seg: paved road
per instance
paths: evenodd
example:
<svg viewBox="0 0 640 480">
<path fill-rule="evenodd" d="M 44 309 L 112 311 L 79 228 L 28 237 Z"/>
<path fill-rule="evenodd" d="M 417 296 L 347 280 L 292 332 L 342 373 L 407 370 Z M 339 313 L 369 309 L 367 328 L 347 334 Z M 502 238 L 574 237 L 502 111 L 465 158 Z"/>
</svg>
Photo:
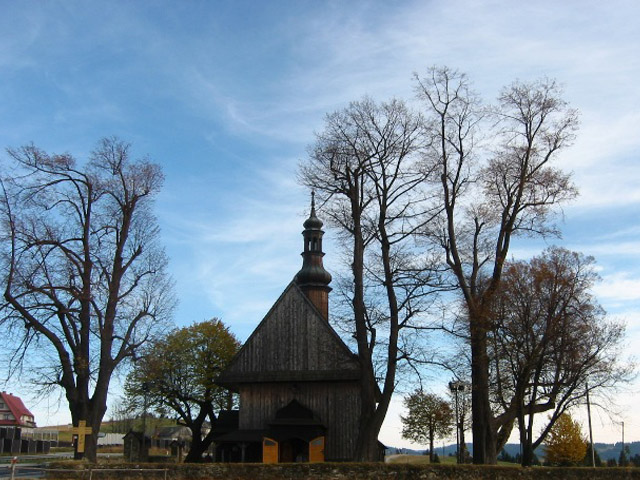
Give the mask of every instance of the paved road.
<svg viewBox="0 0 640 480">
<path fill-rule="evenodd" d="M 46 468 L 46 464 L 30 463 L 24 463 L 16 466 L 14 478 L 40 478 L 44 476 L 44 471 L 41 469 Z M 11 470 L 10 466 L 0 466 L 0 478 L 11 478 Z"/>
<path fill-rule="evenodd" d="M 73 452 L 55 452 L 57 453 L 41 454 L 27 455 L 21 454 L 17 454 L 13 456 L 18 458 L 18 465 L 23 463 L 28 464 L 39 463 L 51 461 L 56 461 L 56 460 L 73 458 Z M 12 457 L 10 456 L 0 457 L 0 468 L 4 468 L 6 466 L 11 463 Z"/>
<path fill-rule="evenodd" d="M 14 478 L 39 478 L 43 477 L 45 472 L 42 470 L 47 468 L 49 462 L 59 460 L 63 458 L 73 458 L 73 452 L 57 452 L 57 453 L 37 455 L 32 457 L 26 456 L 18 457 L 19 460 L 16 467 Z M 5 462 L 0 463 L 0 479 L 11 479 L 10 458 L 7 458 Z M 122 456 L 122 454 L 97 454 L 101 457 L 107 457 Z"/>
</svg>

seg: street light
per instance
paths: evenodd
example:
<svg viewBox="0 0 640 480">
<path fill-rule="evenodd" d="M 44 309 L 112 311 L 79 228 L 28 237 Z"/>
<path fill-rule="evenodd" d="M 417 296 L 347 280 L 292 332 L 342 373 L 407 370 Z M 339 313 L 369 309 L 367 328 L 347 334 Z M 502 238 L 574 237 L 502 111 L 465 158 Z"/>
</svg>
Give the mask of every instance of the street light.
<svg viewBox="0 0 640 480">
<path fill-rule="evenodd" d="M 459 418 L 459 405 L 458 396 L 459 392 L 463 392 L 465 387 L 464 383 L 457 380 L 453 380 L 449 382 L 450 391 L 454 394 L 455 404 L 455 412 L 456 434 L 456 460 L 458 464 L 463 463 L 462 458 L 462 449 L 460 445 L 461 430 L 462 426 L 460 425 Z"/>
</svg>

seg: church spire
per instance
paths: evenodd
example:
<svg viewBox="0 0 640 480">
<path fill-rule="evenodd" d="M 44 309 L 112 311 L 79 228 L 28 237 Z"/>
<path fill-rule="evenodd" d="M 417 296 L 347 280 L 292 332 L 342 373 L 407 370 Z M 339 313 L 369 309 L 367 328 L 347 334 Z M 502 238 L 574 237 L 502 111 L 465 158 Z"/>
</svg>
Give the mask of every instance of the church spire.
<svg viewBox="0 0 640 480">
<path fill-rule="evenodd" d="M 323 264 L 322 239 L 324 232 L 322 229 L 323 223 L 316 215 L 315 208 L 315 193 L 312 192 L 310 217 L 303 224 L 304 230 L 302 234 L 304 238 L 304 250 L 301 254 L 303 258 L 303 265 L 300 271 L 296 274 L 295 280 L 297 284 L 325 318 L 328 320 L 328 295 L 332 288 L 328 286 L 331 281 L 331 276 L 324 268 Z"/>
<path fill-rule="evenodd" d="M 315 208 L 315 191 L 312 190 L 311 195 L 311 206 L 310 217 L 316 217 Z"/>
</svg>

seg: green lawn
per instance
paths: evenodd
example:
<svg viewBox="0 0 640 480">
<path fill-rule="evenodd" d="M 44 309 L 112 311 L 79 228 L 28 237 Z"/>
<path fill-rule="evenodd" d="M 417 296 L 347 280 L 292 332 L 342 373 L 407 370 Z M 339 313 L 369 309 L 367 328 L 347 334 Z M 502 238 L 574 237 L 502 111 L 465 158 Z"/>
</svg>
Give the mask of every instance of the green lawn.
<svg viewBox="0 0 640 480">
<path fill-rule="evenodd" d="M 405 455 L 402 454 L 398 455 L 391 455 L 388 459 L 388 463 L 400 463 L 423 464 L 428 464 L 430 463 L 428 455 Z M 444 457 L 439 457 L 440 463 L 447 464 L 455 464 L 455 457 L 446 456 Z"/>
<path fill-rule="evenodd" d="M 387 458 L 387 463 L 424 464 L 428 464 L 430 463 L 428 455 L 405 455 L 401 454 L 399 455 L 392 455 Z M 456 464 L 456 459 L 452 456 L 439 457 L 441 464 Z M 498 461 L 498 465 L 511 466 L 518 466 L 519 464 L 501 461 Z"/>
</svg>

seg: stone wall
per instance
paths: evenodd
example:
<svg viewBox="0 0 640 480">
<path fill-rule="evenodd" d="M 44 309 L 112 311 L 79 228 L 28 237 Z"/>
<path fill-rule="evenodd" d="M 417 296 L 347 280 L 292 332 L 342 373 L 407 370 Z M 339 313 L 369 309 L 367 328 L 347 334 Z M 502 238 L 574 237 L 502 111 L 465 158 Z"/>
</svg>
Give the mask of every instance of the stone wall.
<svg viewBox="0 0 640 480">
<path fill-rule="evenodd" d="M 251 464 L 157 464 L 135 465 L 141 469 L 167 469 L 167 480 L 352 480 L 356 479 L 377 480 L 531 480 L 541 478 L 551 480 L 609 480 L 640 479 L 640 468 L 551 468 L 535 467 L 531 468 L 463 465 L 437 465 L 330 463 L 319 464 L 280 464 L 273 465 Z M 132 470 L 132 464 L 118 465 L 114 464 L 91 466 L 80 464 L 65 463 L 51 464 L 51 468 L 62 468 L 55 472 L 47 472 L 47 479 L 79 479 L 88 478 L 86 469 L 91 467 L 93 480 L 107 480 L 116 478 L 120 480 L 138 479 L 153 480 L 164 480 L 164 470 Z"/>
</svg>

